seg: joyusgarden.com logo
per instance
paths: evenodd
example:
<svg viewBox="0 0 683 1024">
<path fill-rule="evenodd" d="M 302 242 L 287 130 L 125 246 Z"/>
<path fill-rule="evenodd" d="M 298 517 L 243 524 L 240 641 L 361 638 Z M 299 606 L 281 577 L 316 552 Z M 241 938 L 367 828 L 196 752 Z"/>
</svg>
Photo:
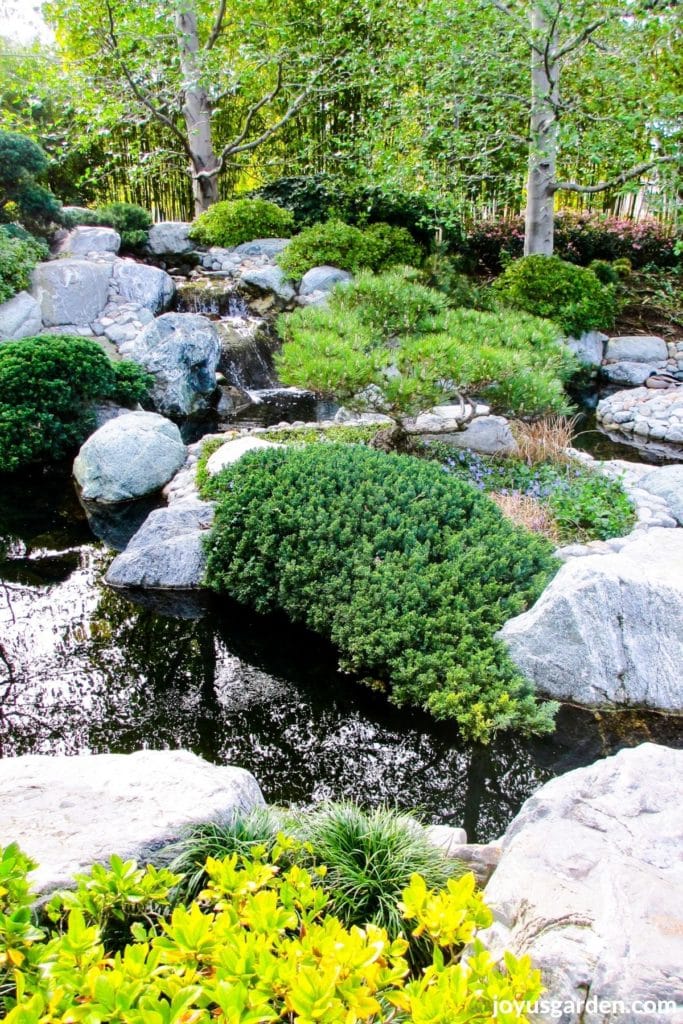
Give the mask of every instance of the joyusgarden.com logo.
<svg viewBox="0 0 683 1024">
<path fill-rule="evenodd" d="M 563 1017 L 576 1018 L 586 1014 L 620 1017 L 627 1015 L 657 1016 L 665 1014 L 672 1014 L 681 1008 L 675 1000 L 637 1000 L 630 1002 L 590 996 L 586 1001 L 554 998 L 541 998 L 533 1002 L 528 1002 L 513 1000 L 499 1000 L 494 1003 L 493 1016 L 502 1018 L 539 1015 L 543 1017 L 559 1019 Z"/>
</svg>

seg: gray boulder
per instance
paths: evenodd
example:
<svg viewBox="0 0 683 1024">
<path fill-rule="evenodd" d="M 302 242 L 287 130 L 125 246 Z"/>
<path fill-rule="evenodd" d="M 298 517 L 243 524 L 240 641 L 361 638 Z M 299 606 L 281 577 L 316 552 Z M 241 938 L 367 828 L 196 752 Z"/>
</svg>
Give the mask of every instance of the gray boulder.
<svg viewBox="0 0 683 1024">
<path fill-rule="evenodd" d="M 668 354 L 666 342 L 662 338 L 653 336 L 620 336 L 608 339 L 605 357 L 608 361 L 623 362 L 621 361 L 658 364 L 667 360 Z"/>
<path fill-rule="evenodd" d="M 40 333 L 42 322 L 41 308 L 35 298 L 27 292 L 22 291 L 0 306 L 0 341 L 4 341 L 29 337 Z"/>
<path fill-rule="evenodd" d="M 679 525 L 683 527 L 683 464 L 675 464 L 657 468 L 639 480 L 639 487 L 665 500 L 671 512 Z"/>
<path fill-rule="evenodd" d="M 262 292 L 271 292 L 284 302 L 291 300 L 295 294 L 295 290 L 282 271 L 278 266 L 269 264 L 262 266 L 247 267 L 240 274 L 240 281 L 245 285 L 253 287 Z"/>
<path fill-rule="evenodd" d="M 683 860 L 680 853 L 683 834 L 683 752 L 648 743 L 551 780 L 526 802 L 502 839 L 502 858 L 486 888 L 486 901 L 494 914 L 494 925 L 479 936 L 497 959 L 507 948 L 516 955 L 529 954 L 542 975 L 546 991 L 531 1019 L 541 1022 L 561 1020 L 564 1024 L 640 1024 L 644 1021 L 679 1021 L 683 995 Z M 658 1001 L 674 1003 L 674 1011 L 655 1008 Z M 600 1000 L 615 1001 L 616 1007 L 600 1006 Z M 652 1011 L 643 1014 L 643 1001 Z M 552 1000 L 562 1010 L 553 1012 Z"/>
<path fill-rule="evenodd" d="M 304 274 L 299 286 L 299 292 L 300 296 L 307 296 L 315 292 L 328 293 L 337 285 L 350 283 L 353 279 L 352 275 L 348 272 L 332 266 L 322 266 L 312 268 Z"/>
<path fill-rule="evenodd" d="M 206 562 L 203 541 L 213 521 L 214 512 L 211 504 L 190 499 L 153 511 L 130 541 L 124 552 L 117 556 L 106 574 L 106 582 L 114 587 L 160 590 L 195 590 L 201 588 Z"/>
<path fill-rule="evenodd" d="M 74 475 L 82 490 L 82 497 L 87 500 L 109 503 L 128 501 L 157 491 L 169 481 L 185 461 L 186 449 L 177 426 L 156 413 L 142 412 L 130 412 L 107 421 L 86 440 L 74 462 Z"/>
<path fill-rule="evenodd" d="M 86 326 L 96 319 L 107 303 L 113 267 L 111 262 L 92 262 L 81 259 L 68 258 L 40 264 L 34 270 L 32 276 L 32 294 L 41 307 L 42 322 L 45 327 L 68 325 Z"/>
<path fill-rule="evenodd" d="M 113 288 L 123 300 L 135 303 L 150 310 L 155 314 L 159 314 L 169 307 L 175 293 L 175 286 L 172 278 L 164 270 L 129 260 L 117 259 L 114 265 Z"/>
<path fill-rule="evenodd" d="M 602 375 L 612 384 L 624 387 L 641 387 L 652 373 L 656 372 L 659 365 L 633 361 L 624 361 L 616 363 L 607 363 L 602 366 Z"/>
<path fill-rule="evenodd" d="M 263 440 L 255 436 L 245 436 L 228 441 L 214 452 L 207 461 L 206 469 L 209 476 L 215 476 L 224 468 L 237 462 L 248 452 L 283 447 L 275 442 Z"/>
<path fill-rule="evenodd" d="M 235 256 L 239 259 L 262 257 L 271 261 L 290 244 L 290 239 L 280 238 L 266 238 L 264 239 L 258 239 L 243 243 L 229 250 Z"/>
<path fill-rule="evenodd" d="M 565 344 L 578 358 L 582 364 L 593 367 L 600 367 L 604 358 L 605 344 L 608 340 L 608 336 L 598 331 L 595 330 L 581 333 L 580 338 L 569 337 L 565 338 Z"/>
<path fill-rule="evenodd" d="M 209 397 L 216 389 L 216 372 L 221 352 L 219 336 L 213 323 L 202 315 L 185 313 L 170 313 L 159 317 L 150 323 L 131 341 L 120 346 L 121 354 L 140 364 L 155 377 L 152 395 L 156 408 L 166 415 L 180 417 L 189 415 L 207 407 Z"/>
<path fill-rule="evenodd" d="M 426 440 L 433 439 L 444 441 L 458 448 L 465 448 L 485 454 L 502 454 L 514 452 L 517 447 L 508 422 L 505 418 L 500 416 L 479 416 L 472 420 L 464 430 L 452 433 L 440 433 L 424 435 Z"/>
<path fill-rule="evenodd" d="M 149 232 L 147 246 L 151 253 L 157 255 L 179 255 L 187 253 L 193 250 L 194 246 L 189 237 L 189 231 L 192 224 L 185 222 L 165 221 L 153 225 Z"/>
<path fill-rule="evenodd" d="M 679 530 L 655 528 L 635 533 L 615 554 L 598 554 L 567 561 L 530 611 L 508 621 L 499 634 L 515 663 L 541 694 L 563 701 L 601 707 L 630 706 L 683 713 L 683 633 L 680 627 L 683 616 L 683 533 Z"/>
<path fill-rule="evenodd" d="M 15 842 L 40 865 L 29 877 L 38 893 L 48 893 L 56 888 L 70 886 L 76 873 L 88 870 L 95 863 L 107 863 L 113 853 L 143 863 L 158 861 L 161 848 L 179 839 L 188 826 L 213 820 L 224 820 L 239 812 L 246 812 L 264 803 L 258 784 L 252 774 L 238 767 L 211 765 L 188 750 L 144 750 L 129 754 L 107 754 L 68 756 L 29 755 L 0 759 L 0 792 L 4 793 L 0 813 L 0 846 Z"/>
<path fill-rule="evenodd" d="M 76 256 L 84 256 L 90 254 L 101 254 L 108 253 L 117 254 L 121 245 L 121 237 L 113 228 L 94 226 L 78 226 L 71 231 L 59 245 L 59 252 Z"/>
</svg>

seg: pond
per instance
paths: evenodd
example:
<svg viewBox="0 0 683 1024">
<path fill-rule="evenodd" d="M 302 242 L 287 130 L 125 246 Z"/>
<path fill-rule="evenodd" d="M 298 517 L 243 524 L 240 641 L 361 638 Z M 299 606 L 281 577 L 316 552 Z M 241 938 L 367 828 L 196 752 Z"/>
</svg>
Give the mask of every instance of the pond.
<svg viewBox="0 0 683 1024">
<path fill-rule="evenodd" d="M 3 481 L 0 490 L 0 755 L 29 753 L 127 752 L 144 747 L 189 749 L 214 762 L 238 764 L 254 772 L 268 802 L 304 805 L 326 798 L 353 798 L 365 805 L 389 804 L 421 811 L 427 820 L 465 826 L 471 840 L 484 841 L 499 836 L 525 799 L 547 779 L 628 745 L 649 739 L 678 746 L 683 744 L 683 722 L 662 716 L 637 714 L 599 715 L 564 707 L 553 737 L 530 740 L 501 735 L 488 748 L 463 743 L 451 725 L 437 724 L 413 710 L 396 708 L 336 670 L 334 652 L 317 638 L 276 618 L 262 618 L 226 600 L 169 610 L 136 605 L 103 585 L 101 577 L 113 554 L 93 536 L 67 472 Z"/>
</svg>

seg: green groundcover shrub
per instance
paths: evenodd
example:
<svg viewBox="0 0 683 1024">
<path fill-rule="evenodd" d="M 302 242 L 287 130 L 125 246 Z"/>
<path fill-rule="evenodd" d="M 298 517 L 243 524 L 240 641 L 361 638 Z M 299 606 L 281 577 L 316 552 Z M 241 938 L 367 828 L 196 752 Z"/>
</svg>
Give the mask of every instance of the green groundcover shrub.
<svg viewBox="0 0 683 1024">
<path fill-rule="evenodd" d="M 607 329 L 613 325 L 617 309 L 614 287 L 603 285 L 592 270 L 566 262 L 555 256 L 534 255 L 525 257 L 510 264 L 494 284 L 503 302 L 510 306 L 557 322 L 571 335 L 577 336 L 585 331 Z"/>
<path fill-rule="evenodd" d="M 364 230 L 339 220 L 330 220 L 304 229 L 278 257 L 279 266 L 293 279 L 299 279 L 314 266 L 331 265 L 355 274 L 364 269 L 379 271 L 395 265 L 418 263 L 421 259 L 421 252 L 407 229 L 387 224 L 374 224 Z"/>
<path fill-rule="evenodd" d="M 450 478 L 438 465 L 407 456 L 389 455 L 359 446 L 329 444 L 253 453 L 212 479 L 206 490 L 219 503 L 208 545 L 207 585 L 263 613 L 279 610 L 329 639 L 339 649 L 341 668 L 361 675 L 368 684 L 385 690 L 396 705 L 415 704 L 439 718 L 455 718 L 465 737 L 486 741 L 498 729 L 513 728 L 524 733 L 549 731 L 554 707 L 540 706 L 494 636 L 506 619 L 521 612 L 538 597 L 555 569 L 551 544 L 508 523 L 489 500 L 468 484 Z"/>
<path fill-rule="evenodd" d="M 416 281 L 409 270 L 400 269 L 377 275 L 362 273 L 351 286 L 335 289 L 327 306 L 303 308 L 279 319 L 278 328 L 285 344 L 275 363 L 281 380 L 288 385 L 303 387 L 336 399 L 349 408 L 386 414 L 400 424 L 404 418 L 468 394 L 483 397 L 500 412 L 528 416 L 568 411 L 569 403 L 563 385 L 576 369 L 576 359 L 560 342 L 557 325 L 510 309 L 492 313 L 462 307 L 450 309 L 445 295 Z"/>
<path fill-rule="evenodd" d="M 48 249 L 45 243 L 34 238 L 27 232 L 15 225 L 0 226 L 0 303 L 4 303 L 18 293 L 30 286 L 31 273 L 38 262 L 47 258 Z"/>
<path fill-rule="evenodd" d="M 196 242 L 203 245 L 227 247 L 235 246 L 258 238 L 275 237 L 290 237 L 294 227 L 294 219 L 291 212 L 263 199 L 241 199 L 216 203 L 196 220 L 190 231 L 190 237 Z"/>
<path fill-rule="evenodd" d="M 270 855 L 255 850 L 250 858 L 229 857 L 206 861 L 208 883 L 200 901 L 168 909 L 171 888 L 178 878 L 169 871 L 111 857 L 111 867 L 95 866 L 89 874 L 78 876 L 76 890 L 58 894 L 46 908 L 52 925 L 37 926 L 31 916 L 32 895 L 25 876 L 34 865 L 14 844 L 0 850 L 0 1005 L 4 1004 L 6 1024 L 52 1024 L 56 1021 L 127 1024 L 377 1024 L 384 1022 L 434 1024 L 499 1019 L 505 1024 L 527 1019 L 524 1012 L 542 993 L 541 975 L 528 958 L 509 954 L 497 965 L 476 935 L 493 920 L 471 873 L 449 880 L 443 889 L 434 890 L 416 873 L 400 895 L 399 909 L 407 934 L 422 936 L 432 955 L 426 969 L 411 969 L 404 936 L 393 939 L 373 922 L 347 929 L 335 915 L 319 882 L 326 869 L 285 868 L 282 857 L 293 844 L 285 835 Z M 106 924 L 113 919 L 132 921 L 128 940 L 116 949 L 108 941 Z M 471 943 L 466 959 L 461 952 Z"/>
<path fill-rule="evenodd" d="M 114 228 L 121 236 L 122 247 L 128 249 L 138 249 L 146 242 L 152 222 L 152 215 L 140 205 L 122 202 L 114 202 L 91 209 L 82 209 L 67 211 L 63 216 L 68 227 L 82 226 L 105 226 Z"/>
<path fill-rule="evenodd" d="M 94 402 L 108 399 L 128 406 L 145 398 L 152 379 L 134 364 L 128 362 L 112 363 L 96 342 L 76 337 L 47 335 L 0 344 L 0 472 L 13 472 L 33 462 L 54 462 L 66 457 L 85 440 L 95 423 L 91 407 Z"/>
</svg>

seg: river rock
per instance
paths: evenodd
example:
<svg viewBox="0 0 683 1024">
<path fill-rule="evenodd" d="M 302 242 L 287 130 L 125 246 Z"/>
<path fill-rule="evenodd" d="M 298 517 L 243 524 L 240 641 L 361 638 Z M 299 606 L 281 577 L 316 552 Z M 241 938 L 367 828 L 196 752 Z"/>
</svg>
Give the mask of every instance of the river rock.
<svg viewBox="0 0 683 1024">
<path fill-rule="evenodd" d="M 40 865 L 29 877 L 39 894 L 73 884 L 74 874 L 87 870 L 94 863 L 107 863 L 112 854 L 135 859 L 142 864 L 155 860 L 161 847 L 178 840 L 189 825 L 223 819 L 240 812 L 247 812 L 265 802 L 253 774 L 238 767 L 212 765 L 187 750 L 144 750 L 129 754 L 105 754 L 70 756 L 28 755 L 0 759 L 0 846 L 15 842 Z"/>
<path fill-rule="evenodd" d="M 446 442 L 456 447 L 469 449 L 484 454 L 506 454 L 515 452 L 517 447 L 508 422 L 504 417 L 491 415 L 478 416 L 470 422 L 464 430 L 451 433 L 432 433 L 423 435 L 425 440 L 438 440 Z"/>
<path fill-rule="evenodd" d="M 267 238 L 263 239 L 256 239 L 236 246 L 229 251 L 240 260 L 248 258 L 262 258 L 274 262 L 276 256 L 286 248 L 290 244 L 290 239 L 282 238 Z"/>
<path fill-rule="evenodd" d="M 102 254 L 106 253 L 117 254 L 121 245 L 121 238 L 118 232 L 109 227 L 91 226 L 78 226 L 72 230 L 60 244 L 58 252 L 76 256 L 85 256 L 91 254 Z"/>
<path fill-rule="evenodd" d="M 131 500 L 157 491 L 169 481 L 185 461 L 186 449 L 176 425 L 158 414 L 147 412 L 130 412 L 108 421 L 91 435 L 81 448 L 74 464 L 74 474 L 82 490 L 82 497 L 86 500 L 113 503 Z"/>
<path fill-rule="evenodd" d="M 639 482 L 639 487 L 665 500 L 670 511 L 676 520 L 679 526 L 683 526 L 683 464 L 672 465 L 659 467 L 641 478 Z"/>
<path fill-rule="evenodd" d="M 635 532 L 618 552 L 575 558 L 565 563 L 531 610 L 508 621 L 499 634 L 515 663 L 541 694 L 563 701 L 601 707 L 629 706 L 683 713 L 683 631 L 683 531 L 658 528 Z"/>
<path fill-rule="evenodd" d="M 299 295 L 304 296 L 310 295 L 315 292 L 328 293 L 338 284 L 349 284 L 353 279 L 352 274 L 333 266 L 319 266 L 311 269 L 304 274 L 299 286 Z"/>
<path fill-rule="evenodd" d="M 486 901 L 494 914 L 494 925 L 479 936 L 497 958 L 508 948 L 516 955 L 529 954 L 544 978 L 546 1009 L 528 1018 L 540 1022 L 553 1020 L 568 1024 L 641 1024 L 645 1021 L 680 1021 L 683 1002 L 683 862 L 681 855 L 683 839 L 683 752 L 647 743 L 551 780 L 526 802 L 502 839 L 502 858 L 486 889 Z M 672 1000 L 678 1010 L 657 1010 L 652 1002 Z M 600 1000 L 617 1001 L 616 1009 L 600 1008 Z M 547 1004 L 551 1000 L 561 1001 L 556 1012 Z M 644 1015 L 642 1001 L 652 1008 Z"/>
<path fill-rule="evenodd" d="M 290 301 L 295 295 L 295 290 L 284 273 L 278 266 L 269 264 L 262 266 L 248 267 L 242 270 L 239 279 L 245 285 L 253 287 L 262 292 L 272 293 L 284 302 Z"/>
<path fill-rule="evenodd" d="M 619 391 L 599 402 L 596 411 L 597 419 L 607 431 L 624 434 L 627 441 L 633 434 L 644 446 L 653 442 L 662 442 L 679 445 L 683 444 L 683 388 L 675 387 L 667 391 L 655 391 L 643 387 L 628 391 Z"/>
<path fill-rule="evenodd" d="M 14 340 L 39 334 L 42 326 L 41 308 L 35 298 L 26 291 L 22 291 L 6 302 L 0 305 L 0 341 Z"/>
<path fill-rule="evenodd" d="M 114 266 L 113 287 L 124 301 L 131 302 L 148 309 L 155 315 L 161 313 L 169 307 L 175 293 L 175 286 L 172 278 L 164 271 L 156 267 L 143 264 L 131 260 L 117 259 Z"/>
<path fill-rule="evenodd" d="M 239 461 L 247 452 L 283 447 L 273 442 L 266 441 L 254 436 L 245 436 L 227 442 L 215 451 L 207 460 L 206 469 L 209 476 L 214 476 L 227 466 Z"/>
<path fill-rule="evenodd" d="M 34 270 L 32 276 L 32 294 L 40 305 L 43 325 L 48 328 L 63 325 L 86 326 L 96 319 L 107 303 L 113 267 L 111 262 L 93 262 L 81 259 L 66 258 L 40 264 Z"/>
<path fill-rule="evenodd" d="M 132 341 L 121 346 L 120 353 L 140 364 L 155 377 L 152 395 L 156 408 L 167 416 L 183 417 L 206 408 L 209 398 L 216 388 L 216 372 L 221 352 L 219 337 L 214 324 L 202 315 L 185 313 L 167 313 L 150 322 Z"/>
<path fill-rule="evenodd" d="M 592 367 L 600 367 L 604 358 L 605 344 L 608 340 L 608 336 L 598 331 L 594 330 L 581 333 L 580 338 L 569 337 L 565 339 L 565 344 L 577 357 L 582 364 Z"/>
<path fill-rule="evenodd" d="M 213 505 L 195 500 L 177 502 L 170 506 L 152 511 L 124 550 L 112 563 L 106 575 L 106 582 L 115 587 L 157 590 L 201 590 L 206 562 L 203 541 L 213 521 L 214 513 Z"/>
<path fill-rule="evenodd" d="M 194 246 L 189 237 L 190 223 L 174 221 L 163 221 L 152 226 L 148 235 L 147 246 L 151 253 L 157 255 L 179 255 L 187 253 L 193 250 Z"/>
<path fill-rule="evenodd" d="M 636 387 L 642 385 L 652 373 L 666 368 L 668 355 L 667 343 L 660 337 L 648 336 L 621 336 L 608 339 L 605 355 L 605 362 L 602 373 L 611 383 L 623 386 Z"/>
</svg>

